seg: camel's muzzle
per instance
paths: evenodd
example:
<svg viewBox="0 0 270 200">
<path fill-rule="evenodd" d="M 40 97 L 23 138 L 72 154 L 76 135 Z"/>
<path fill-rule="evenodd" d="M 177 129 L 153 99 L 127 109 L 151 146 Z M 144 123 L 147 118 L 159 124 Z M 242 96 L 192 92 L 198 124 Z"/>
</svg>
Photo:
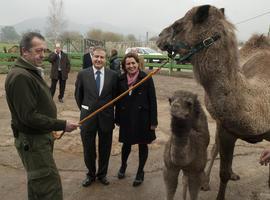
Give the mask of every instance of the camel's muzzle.
<svg viewBox="0 0 270 200">
<path fill-rule="evenodd" d="M 190 47 L 187 44 L 180 42 L 172 44 L 166 44 L 164 47 L 164 51 L 165 49 L 168 53 L 168 57 L 173 58 L 178 54 L 180 54 L 181 50 L 182 50 L 190 51 Z"/>
<path fill-rule="evenodd" d="M 180 58 L 179 62 L 190 59 L 194 54 L 214 44 L 214 42 L 220 39 L 220 35 L 217 33 L 216 33 L 211 37 L 209 37 L 203 40 L 192 46 L 189 46 L 188 44 L 181 42 L 173 42 L 169 44 L 165 44 L 163 49 L 167 51 L 168 53 L 168 57 L 173 58 L 178 54 L 180 54 Z M 186 53 L 181 54 L 182 53 L 179 53 L 184 51 Z"/>
</svg>

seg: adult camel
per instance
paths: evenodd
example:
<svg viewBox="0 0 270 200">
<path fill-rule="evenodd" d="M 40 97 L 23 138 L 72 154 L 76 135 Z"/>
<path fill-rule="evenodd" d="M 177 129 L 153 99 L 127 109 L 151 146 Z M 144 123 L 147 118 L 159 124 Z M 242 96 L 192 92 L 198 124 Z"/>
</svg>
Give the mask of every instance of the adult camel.
<svg viewBox="0 0 270 200">
<path fill-rule="evenodd" d="M 266 36 L 262 35 L 255 34 L 251 36 L 249 40 L 245 42 L 241 49 L 239 51 L 240 59 L 240 66 L 241 66 L 249 59 L 253 56 L 255 56 L 263 50 L 267 50 L 270 51 L 270 38 Z M 217 156 L 219 152 L 219 148 L 218 135 L 216 135 L 215 142 L 211 150 L 211 157 L 210 162 L 205 172 L 205 179 L 203 183 L 202 188 L 204 190 L 209 190 L 210 188 L 209 184 L 211 171 L 214 161 Z M 236 174 L 232 172 L 231 171 L 231 176 L 230 180 L 238 180 L 241 178 Z M 248 65 L 244 65 L 243 72 L 246 76 L 249 71 L 250 71 L 247 66 Z M 270 173 L 269 173 L 268 180 L 268 185 L 270 188 Z M 251 65 L 249 65 L 249 67 L 254 67 Z M 269 172 L 270 172 L 270 164 L 269 166 Z"/>
<path fill-rule="evenodd" d="M 270 51 L 263 50 L 250 57 L 241 67 L 240 65 L 238 48 L 233 25 L 224 17 L 224 10 L 208 5 L 195 7 L 188 11 L 183 18 L 176 21 L 170 26 L 166 28 L 160 33 L 157 44 L 161 50 L 166 50 L 171 54 L 179 53 L 185 58 L 190 58 L 196 80 L 201 84 L 205 91 L 205 102 L 207 109 L 211 115 L 216 121 L 220 148 L 220 185 L 217 200 L 225 200 L 225 195 L 226 187 L 232 173 L 232 164 L 235 142 L 238 138 L 251 143 L 261 142 L 264 139 L 270 141 L 270 90 Z"/>
</svg>

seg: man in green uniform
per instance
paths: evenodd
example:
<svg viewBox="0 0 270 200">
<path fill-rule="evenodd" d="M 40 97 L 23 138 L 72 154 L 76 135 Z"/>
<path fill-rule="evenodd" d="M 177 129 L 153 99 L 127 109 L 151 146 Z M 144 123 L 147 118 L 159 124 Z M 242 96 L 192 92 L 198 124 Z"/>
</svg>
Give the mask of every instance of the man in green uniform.
<svg viewBox="0 0 270 200">
<path fill-rule="evenodd" d="M 11 114 L 11 125 L 15 139 L 15 145 L 22 162 L 27 173 L 28 185 L 28 200 L 63 200 L 62 187 L 60 177 L 55 163 L 53 157 L 53 149 L 54 139 L 52 135 L 52 131 L 57 131 L 62 130 L 68 132 L 75 130 L 79 124 L 57 119 L 57 113 L 56 106 L 52 98 L 49 87 L 43 79 L 39 68 L 42 64 L 44 57 L 44 53 L 46 46 L 44 37 L 38 33 L 30 32 L 24 35 L 20 43 L 20 51 L 21 55 L 11 69 L 7 76 L 5 84 L 6 96 L 7 101 Z"/>
</svg>

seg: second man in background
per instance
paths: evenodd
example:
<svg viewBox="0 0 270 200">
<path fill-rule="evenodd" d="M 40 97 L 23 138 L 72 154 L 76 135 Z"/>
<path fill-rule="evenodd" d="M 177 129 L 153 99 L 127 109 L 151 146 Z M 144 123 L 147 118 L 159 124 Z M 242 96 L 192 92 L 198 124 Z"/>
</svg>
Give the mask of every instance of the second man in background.
<svg viewBox="0 0 270 200">
<path fill-rule="evenodd" d="M 53 97 L 55 93 L 57 83 L 59 80 L 59 93 L 58 98 L 59 102 L 63 103 L 63 99 L 66 85 L 66 81 L 68 78 L 68 74 L 70 71 L 70 62 L 68 57 L 67 54 L 62 51 L 59 43 L 58 42 L 55 46 L 55 51 L 49 55 L 48 59 L 50 63 L 52 63 L 50 78 L 51 78 L 51 86 L 50 88 L 52 96 Z"/>
</svg>

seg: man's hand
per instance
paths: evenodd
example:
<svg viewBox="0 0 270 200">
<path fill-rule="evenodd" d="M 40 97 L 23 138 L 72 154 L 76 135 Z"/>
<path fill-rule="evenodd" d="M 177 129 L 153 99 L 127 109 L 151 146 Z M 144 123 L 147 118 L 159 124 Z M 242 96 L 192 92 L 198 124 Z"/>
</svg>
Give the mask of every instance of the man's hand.
<svg viewBox="0 0 270 200">
<path fill-rule="evenodd" d="M 266 150 L 262 150 L 264 151 L 262 152 L 260 157 L 260 161 L 259 161 L 261 165 L 265 165 L 266 166 L 270 161 L 270 149 L 264 149 Z"/>
<path fill-rule="evenodd" d="M 72 122 L 68 121 L 67 120 L 66 125 L 65 132 L 72 132 L 72 131 L 77 129 L 77 127 L 81 126 L 77 123 Z"/>
<path fill-rule="evenodd" d="M 60 49 L 56 48 L 54 51 L 55 54 L 58 54 L 62 51 Z"/>
</svg>

